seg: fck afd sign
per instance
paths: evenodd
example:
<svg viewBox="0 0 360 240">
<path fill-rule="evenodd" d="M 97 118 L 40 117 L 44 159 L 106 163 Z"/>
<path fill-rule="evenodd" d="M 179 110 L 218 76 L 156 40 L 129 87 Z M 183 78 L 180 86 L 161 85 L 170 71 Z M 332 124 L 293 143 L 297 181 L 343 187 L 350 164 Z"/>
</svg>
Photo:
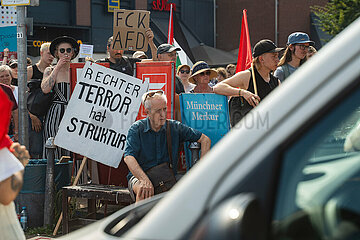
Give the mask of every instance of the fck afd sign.
<svg viewBox="0 0 360 240">
<path fill-rule="evenodd" d="M 76 85 L 63 118 L 60 124 L 58 132 L 55 138 L 56 145 L 87 157 L 112 167 L 118 167 L 125 149 L 127 134 L 128 130 L 138 114 L 142 95 L 147 91 L 149 83 L 100 65 L 87 62 L 85 65 Z"/>
<path fill-rule="evenodd" d="M 112 48 L 118 50 L 123 50 L 142 51 L 146 52 L 148 47 L 148 40 L 146 37 L 145 33 L 149 26 L 150 15 L 149 11 L 133 10 L 129 10 L 119 9 L 114 11 L 113 37 L 114 39 Z"/>
</svg>

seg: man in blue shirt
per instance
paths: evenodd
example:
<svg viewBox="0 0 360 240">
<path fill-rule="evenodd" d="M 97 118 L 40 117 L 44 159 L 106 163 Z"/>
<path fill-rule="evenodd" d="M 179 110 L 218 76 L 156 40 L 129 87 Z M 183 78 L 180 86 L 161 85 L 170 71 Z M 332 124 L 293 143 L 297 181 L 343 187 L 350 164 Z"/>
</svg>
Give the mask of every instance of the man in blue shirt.
<svg viewBox="0 0 360 240">
<path fill-rule="evenodd" d="M 127 145 L 125 150 L 124 159 L 130 171 L 128 177 L 130 193 L 136 195 L 136 201 L 148 198 L 154 195 L 154 187 L 147 175 L 146 171 L 151 168 L 165 162 L 170 162 L 167 145 L 166 132 L 166 125 L 170 123 L 172 149 L 173 171 L 176 175 L 177 163 L 177 156 L 179 144 L 184 141 L 197 142 L 201 143 L 201 157 L 205 155 L 210 148 L 211 142 L 209 138 L 200 132 L 185 125 L 177 121 L 166 119 L 167 113 L 167 98 L 161 90 L 144 93 L 142 100 L 143 104 L 148 117 L 134 123 L 129 130 L 127 137 Z"/>
</svg>

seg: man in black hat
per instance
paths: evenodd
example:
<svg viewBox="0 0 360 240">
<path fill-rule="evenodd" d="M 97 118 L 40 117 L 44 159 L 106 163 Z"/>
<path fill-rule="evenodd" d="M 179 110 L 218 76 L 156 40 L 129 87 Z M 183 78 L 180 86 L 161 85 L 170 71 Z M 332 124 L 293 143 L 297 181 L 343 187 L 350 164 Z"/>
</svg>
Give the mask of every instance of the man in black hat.
<svg viewBox="0 0 360 240">
<path fill-rule="evenodd" d="M 124 50 L 119 50 L 113 49 L 113 36 L 112 36 L 108 39 L 107 44 L 107 49 L 108 57 L 106 58 L 97 60 L 96 63 L 106 63 L 106 62 L 110 63 L 110 68 L 117 71 L 133 76 L 134 74 L 134 65 L 136 62 L 140 62 L 141 60 L 140 58 L 136 58 L 124 56 Z M 155 56 L 154 52 L 156 51 L 156 47 L 153 41 L 154 35 L 151 29 L 150 28 L 145 31 L 149 44 L 152 54 L 153 55 Z"/>
<path fill-rule="evenodd" d="M 232 97 L 229 103 L 230 119 L 232 127 L 253 108 L 257 106 L 263 98 L 264 98 L 276 87 L 280 84 L 280 80 L 270 73 L 275 70 L 279 61 L 278 54 L 284 48 L 278 48 L 271 40 L 265 39 L 255 44 L 253 51 L 253 60 L 251 68 L 237 73 L 233 76 L 217 84 L 214 88 L 214 93 Z"/>
</svg>

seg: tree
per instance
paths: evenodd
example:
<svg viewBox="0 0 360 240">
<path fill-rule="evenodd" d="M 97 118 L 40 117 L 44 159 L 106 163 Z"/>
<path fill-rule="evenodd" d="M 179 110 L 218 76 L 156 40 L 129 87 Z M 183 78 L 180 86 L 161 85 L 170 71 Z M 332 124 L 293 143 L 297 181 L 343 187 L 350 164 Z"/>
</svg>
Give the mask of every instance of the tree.
<svg viewBox="0 0 360 240">
<path fill-rule="evenodd" d="M 311 8 L 314 13 L 319 19 L 318 24 L 323 31 L 334 37 L 349 25 L 360 16 L 360 0 L 331 0 L 324 6 L 315 6 Z"/>
</svg>

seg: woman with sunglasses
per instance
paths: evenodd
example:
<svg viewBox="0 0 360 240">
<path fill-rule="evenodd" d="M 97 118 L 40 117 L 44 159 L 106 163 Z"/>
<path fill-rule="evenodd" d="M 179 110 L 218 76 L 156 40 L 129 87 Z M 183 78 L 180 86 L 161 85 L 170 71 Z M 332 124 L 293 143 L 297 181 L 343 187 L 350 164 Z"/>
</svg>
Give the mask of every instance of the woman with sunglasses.
<svg viewBox="0 0 360 240">
<path fill-rule="evenodd" d="M 181 80 L 182 83 L 184 87 L 185 93 L 188 93 L 195 88 L 196 85 L 191 83 L 189 83 L 190 71 L 190 66 L 186 65 L 180 65 L 177 69 L 177 75 Z"/>
<path fill-rule="evenodd" d="M 70 95 L 70 63 L 77 55 L 79 51 L 79 46 L 75 39 L 65 36 L 54 39 L 51 43 L 50 48 L 50 52 L 57 60 L 57 64 L 54 66 L 47 67 L 44 72 L 41 88 L 44 93 L 50 93 L 52 90 L 55 94 L 52 103 L 46 115 L 44 125 L 44 143 L 50 137 L 55 137 L 61 120 L 64 114 Z M 69 151 L 57 147 L 55 153 L 55 159 L 59 159 L 63 156 L 69 156 Z M 47 158 L 47 153 L 44 148 L 43 154 L 43 158 Z"/>
<path fill-rule="evenodd" d="M 296 32 L 288 35 L 287 47 L 285 50 L 284 54 L 281 58 L 277 68 L 274 74 L 282 82 L 306 61 L 306 57 L 310 46 L 314 46 L 314 42 L 310 40 L 309 36 L 305 33 L 301 32 Z"/>
<path fill-rule="evenodd" d="M 283 48 L 279 48 L 270 40 L 266 39 L 260 41 L 254 46 L 252 68 L 236 73 L 235 75 L 217 84 L 214 88 L 214 93 L 232 97 L 229 102 L 230 118 L 231 126 L 233 126 L 250 111 L 259 104 L 260 101 L 264 98 L 276 87 L 280 84 L 279 79 L 275 77 L 270 73 L 277 68 L 278 60 L 278 52 L 283 50 Z"/>
<path fill-rule="evenodd" d="M 204 61 L 198 61 L 193 65 L 192 70 L 192 74 L 189 79 L 189 82 L 194 84 L 197 86 L 190 92 L 197 93 L 213 93 L 213 90 L 209 85 L 210 80 L 217 77 L 217 72 L 209 67 L 209 65 Z"/>
</svg>

